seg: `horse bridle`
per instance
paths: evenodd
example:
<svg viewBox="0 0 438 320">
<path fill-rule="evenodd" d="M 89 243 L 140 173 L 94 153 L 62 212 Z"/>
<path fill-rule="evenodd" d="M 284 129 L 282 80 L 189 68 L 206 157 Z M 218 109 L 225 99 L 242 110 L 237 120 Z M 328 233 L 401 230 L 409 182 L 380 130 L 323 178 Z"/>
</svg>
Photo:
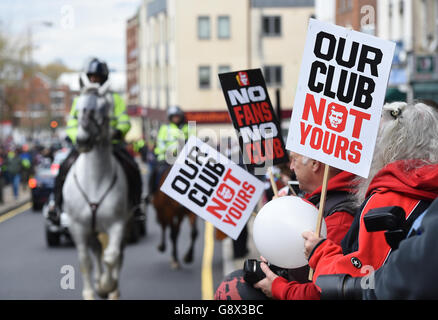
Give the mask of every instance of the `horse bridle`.
<svg viewBox="0 0 438 320">
<path fill-rule="evenodd" d="M 89 206 L 91 210 L 92 215 L 92 219 L 91 223 L 92 233 L 96 233 L 96 225 L 97 211 L 102 202 L 106 197 L 114 186 L 117 180 L 117 172 L 114 172 L 114 175 L 111 183 L 105 192 L 101 197 L 98 202 L 91 202 L 86 193 L 81 186 L 79 182 L 75 171 L 73 174 L 74 180 L 81 194 Z"/>
</svg>

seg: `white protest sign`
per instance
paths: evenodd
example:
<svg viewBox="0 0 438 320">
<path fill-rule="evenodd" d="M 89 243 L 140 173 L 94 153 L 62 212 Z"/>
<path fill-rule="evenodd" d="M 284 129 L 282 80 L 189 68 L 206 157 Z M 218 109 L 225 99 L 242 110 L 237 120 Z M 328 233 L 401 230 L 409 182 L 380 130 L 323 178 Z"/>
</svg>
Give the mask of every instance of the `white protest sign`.
<svg viewBox="0 0 438 320">
<path fill-rule="evenodd" d="M 169 173 L 160 190 L 202 218 L 210 222 L 217 228 L 235 240 L 240 233 L 254 209 L 264 190 L 264 186 L 262 182 L 208 145 L 197 138 L 192 136 L 185 145 Z"/>
<path fill-rule="evenodd" d="M 287 149 L 340 169 L 348 171 L 366 178 L 368 176 L 374 150 L 388 80 L 395 47 L 395 43 L 314 19 L 310 19 L 301 68 L 286 145 Z"/>
</svg>

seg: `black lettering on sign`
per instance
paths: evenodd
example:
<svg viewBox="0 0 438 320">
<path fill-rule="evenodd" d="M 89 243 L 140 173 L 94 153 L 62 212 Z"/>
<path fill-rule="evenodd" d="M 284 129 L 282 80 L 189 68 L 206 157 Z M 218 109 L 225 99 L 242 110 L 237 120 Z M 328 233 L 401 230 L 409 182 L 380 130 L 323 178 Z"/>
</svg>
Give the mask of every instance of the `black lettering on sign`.
<svg viewBox="0 0 438 320">
<path fill-rule="evenodd" d="M 340 36 L 336 58 L 336 62 L 340 65 L 347 68 L 353 68 L 356 62 L 359 45 L 357 42 L 353 41 L 350 53 L 348 60 L 344 60 L 344 54 L 346 39 L 341 37 Z"/>
<path fill-rule="evenodd" d="M 179 176 L 176 176 L 171 185 L 174 190 L 183 195 L 186 193 L 190 186 L 190 182 L 185 179 L 184 178 L 184 177 L 177 175 Z"/>
<path fill-rule="evenodd" d="M 378 65 L 381 63 L 383 55 L 382 51 L 380 49 L 365 45 L 362 45 L 362 48 L 359 60 L 358 67 L 358 71 L 361 72 L 365 72 L 365 65 L 368 64 L 371 70 L 371 74 L 375 77 L 378 77 Z M 370 58 L 368 53 L 372 53 L 375 57 Z"/>
<path fill-rule="evenodd" d="M 317 34 L 314 50 L 314 52 L 315 56 L 321 59 L 328 61 L 332 60 L 334 54 L 336 43 L 336 39 L 334 35 L 322 31 Z M 323 54 L 322 49 L 324 40 L 328 41 L 328 45 L 327 52 Z"/>
<path fill-rule="evenodd" d="M 308 82 L 308 88 L 312 91 L 333 99 L 336 98 L 341 102 L 347 104 L 352 103 L 356 107 L 367 109 L 371 107 L 373 99 L 373 94 L 375 90 L 375 81 L 367 75 L 371 74 L 372 77 L 378 77 L 378 67 L 382 60 L 383 54 L 380 49 L 353 41 L 348 46 L 346 38 L 340 37 L 338 39 L 333 35 L 321 30 L 316 36 L 316 38 L 313 52 L 317 58 L 325 61 L 317 60 L 313 61 L 311 65 Z M 337 66 L 329 64 L 336 62 Z M 335 84 L 333 79 L 337 79 Z M 355 65 L 357 72 L 355 72 Z"/>
<path fill-rule="evenodd" d="M 223 164 L 219 163 L 212 157 L 208 157 L 208 153 L 202 152 L 200 148 L 194 145 L 190 150 L 183 166 L 179 169 L 178 174 L 173 180 L 171 184 L 172 189 L 182 195 L 187 194 L 188 199 L 198 206 L 200 207 L 204 207 L 212 195 L 215 188 L 218 184 L 225 171 L 225 167 Z"/>
</svg>

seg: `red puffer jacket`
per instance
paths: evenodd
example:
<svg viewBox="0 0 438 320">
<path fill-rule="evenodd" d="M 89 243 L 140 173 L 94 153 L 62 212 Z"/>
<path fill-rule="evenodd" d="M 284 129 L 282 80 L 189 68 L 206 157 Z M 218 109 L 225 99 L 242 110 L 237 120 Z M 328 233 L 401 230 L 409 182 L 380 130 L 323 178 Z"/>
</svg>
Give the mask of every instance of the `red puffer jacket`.
<svg viewBox="0 0 438 320">
<path fill-rule="evenodd" d="M 285 300 L 319 300 L 320 296 L 319 290 L 312 282 L 306 283 L 300 283 L 296 281 L 289 282 L 285 278 L 277 277 L 274 281 L 271 288 L 274 299 Z M 340 243 L 343 238 L 349 229 L 354 217 L 349 212 L 343 211 L 342 207 L 335 206 L 331 212 L 327 212 L 329 215 L 324 218 L 327 229 L 327 238 L 331 240 L 335 243 Z M 352 174 L 344 171 L 331 178 L 328 182 L 327 187 L 327 196 L 326 203 L 329 203 L 331 195 L 334 196 L 334 192 L 338 192 L 338 198 L 340 192 L 346 201 L 348 196 L 353 190 L 353 179 L 356 177 Z M 306 195 L 306 199 L 318 205 L 322 187 L 318 187 L 313 193 Z M 336 211 L 338 207 L 340 211 Z M 340 201 L 337 199 L 334 201 Z"/>
<path fill-rule="evenodd" d="M 315 271 L 313 282 L 322 274 L 349 274 L 355 277 L 364 276 L 364 266 L 370 266 L 376 270 L 384 264 L 390 253 L 391 249 L 385 240 L 384 231 L 368 233 L 364 225 L 363 216 L 371 209 L 388 206 L 399 206 L 405 209 L 407 219 L 422 200 L 430 202 L 438 196 L 438 164 L 426 165 L 419 160 L 404 160 L 394 162 L 383 168 L 373 179 L 367 191 L 368 200 L 361 211 L 357 236 L 358 245 L 356 251 L 344 255 L 340 245 L 328 239 L 319 244 L 314 250 L 309 260 L 309 264 Z M 418 164 L 417 169 L 405 170 L 413 164 Z"/>
</svg>

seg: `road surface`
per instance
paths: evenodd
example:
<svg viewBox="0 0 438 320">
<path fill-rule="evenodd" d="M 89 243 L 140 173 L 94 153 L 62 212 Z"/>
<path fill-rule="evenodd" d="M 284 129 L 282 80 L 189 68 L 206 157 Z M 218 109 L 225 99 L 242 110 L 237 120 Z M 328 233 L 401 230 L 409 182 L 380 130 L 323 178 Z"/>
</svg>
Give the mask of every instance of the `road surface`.
<svg viewBox="0 0 438 320">
<path fill-rule="evenodd" d="M 44 229 L 44 219 L 41 212 L 35 212 L 30 209 L 25 210 L 21 207 L 14 216 L 0 223 L 0 299 L 81 299 L 82 281 L 75 247 L 66 243 L 56 248 L 50 248 L 46 245 Z M 204 220 L 198 219 L 199 236 L 195 248 L 195 261 L 190 265 L 182 264 L 182 268 L 178 270 L 171 270 L 170 265 L 170 241 L 168 237 L 167 250 L 164 254 L 157 251 L 160 234 L 160 230 L 155 218 L 155 212 L 149 207 L 147 228 L 148 234 L 137 243 L 128 245 L 125 250 L 125 258 L 120 281 L 121 299 L 149 300 L 160 299 L 166 299 L 175 300 L 180 299 L 197 300 L 202 299 L 201 289 L 203 285 L 202 267 L 204 244 Z M 222 278 L 222 247 L 220 242 L 215 241 L 212 262 L 203 268 L 210 268 L 213 276 L 213 289 L 217 288 Z M 182 223 L 179 242 L 179 255 L 181 261 L 189 242 L 190 233 L 188 220 Z M 68 273 L 70 277 L 72 269 L 74 273 L 74 289 L 63 289 L 61 283 L 62 278 Z"/>
</svg>

